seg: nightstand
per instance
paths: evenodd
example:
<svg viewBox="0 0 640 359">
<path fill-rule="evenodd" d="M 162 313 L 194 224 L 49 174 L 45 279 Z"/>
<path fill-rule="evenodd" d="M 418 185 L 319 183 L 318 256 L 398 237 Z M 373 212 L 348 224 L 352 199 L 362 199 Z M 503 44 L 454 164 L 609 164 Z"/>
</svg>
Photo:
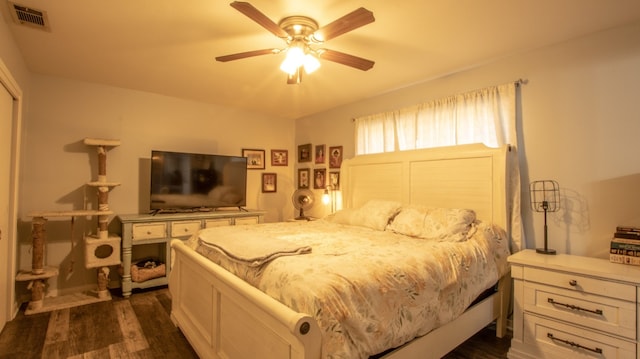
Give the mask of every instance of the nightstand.
<svg viewBox="0 0 640 359">
<path fill-rule="evenodd" d="M 509 257 L 514 287 L 513 337 L 508 358 L 560 358 L 564 359 L 578 357 L 601 358 L 640 358 L 638 342 L 638 296 L 640 285 L 640 267 L 613 263 L 604 259 L 561 254 L 555 255 L 538 254 L 533 250 L 524 250 Z"/>
</svg>

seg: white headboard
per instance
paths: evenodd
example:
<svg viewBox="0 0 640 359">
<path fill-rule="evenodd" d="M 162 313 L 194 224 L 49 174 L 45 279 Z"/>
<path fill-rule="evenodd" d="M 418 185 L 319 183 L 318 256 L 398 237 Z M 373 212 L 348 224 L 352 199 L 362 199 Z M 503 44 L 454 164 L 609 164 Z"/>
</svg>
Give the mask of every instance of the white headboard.
<svg viewBox="0 0 640 359">
<path fill-rule="evenodd" d="M 497 148 L 489 148 L 480 144 L 473 144 L 429 149 L 415 150 L 357 156 L 342 162 L 340 179 L 344 208 L 357 208 L 370 199 L 394 200 L 407 204 L 419 204 L 432 207 L 455 208 L 466 208 L 475 210 L 478 218 L 485 222 L 494 223 L 508 230 L 507 201 L 507 147 Z"/>
</svg>

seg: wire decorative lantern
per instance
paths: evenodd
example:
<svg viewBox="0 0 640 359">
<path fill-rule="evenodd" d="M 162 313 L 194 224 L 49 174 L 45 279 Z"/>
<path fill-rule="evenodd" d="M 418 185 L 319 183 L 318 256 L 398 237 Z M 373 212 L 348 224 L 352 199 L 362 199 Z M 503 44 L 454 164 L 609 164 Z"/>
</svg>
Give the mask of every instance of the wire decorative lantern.
<svg viewBox="0 0 640 359">
<path fill-rule="evenodd" d="M 548 237 L 547 216 L 547 212 L 557 212 L 560 208 L 559 186 L 557 182 L 552 180 L 541 180 L 539 181 L 534 181 L 530 183 L 530 200 L 532 209 L 537 212 L 544 212 L 544 248 L 537 248 L 535 252 L 543 254 L 555 254 L 556 251 L 548 248 Z"/>
</svg>

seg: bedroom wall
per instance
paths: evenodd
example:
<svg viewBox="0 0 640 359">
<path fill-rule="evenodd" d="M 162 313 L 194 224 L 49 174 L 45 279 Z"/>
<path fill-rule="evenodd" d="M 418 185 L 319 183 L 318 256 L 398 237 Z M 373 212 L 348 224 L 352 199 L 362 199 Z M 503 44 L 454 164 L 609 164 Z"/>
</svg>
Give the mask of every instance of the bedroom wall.
<svg viewBox="0 0 640 359">
<path fill-rule="evenodd" d="M 10 33 L 8 24 L 4 17 L 5 16 L 0 16 L 0 57 L 11 73 L 12 76 L 19 85 L 24 94 L 28 91 L 30 74 L 26 66 L 15 42 Z"/>
<path fill-rule="evenodd" d="M 15 218 L 16 214 L 14 204 L 17 208 L 17 203 L 2 203 L 3 208 L 7 208 L 9 212 L 1 213 L 5 220 L 10 220 L 10 228 L 3 228 L 2 239 L 4 243 L 0 245 L 1 250 L 8 251 L 3 257 L 9 259 L 0 264 L 0 282 L 2 286 L 8 285 L 12 288 L 0 288 L 5 295 L 0 301 L 0 331 L 4 325 L 6 320 L 11 319 L 16 312 L 19 304 L 16 299 L 13 284 L 13 277 L 15 273 L 16 261 L 15 256 L 17 244 L 17 236 Z M 0 16 L 0 60 L 3 66 L 2 72 L 9 71 L 1 76 L 5 81 L 11 79 L 22 93 L 21 109 L 22 117 L 26 116 L 27 110 L 30 74 L 24 63 L 16 43 L 10 35 L 7 22 L 4 17 Z M 18 133 L 19 138 L 14 139 L 14 156 L 18 157 L 23 143 L 22 134 Z M 2 175 L 17 180 L 18 173 L 6 173 L 7 169 L 3 169 Z M 18 161 L 18 170 L 21 165 Z"/>
<path fill-rule="evenodd" d="M 524 223 L 527 248 L 543 247 L 543 215 L 529 210 L 528 183 L 533 180 L 552 179 L 558 181 L 561 188 L 562 209 L 549 215 L 549 247 L 561 252 L 607 258 L 609 242 L 616 225 L 640 225 L 640 162 L 637 158 L 637 135 L 640 131 L 637 102 L 640 91 L 640 23 L 636 23 L 552 46 L 498 60 L 478 67 L 429 81 L 298 120 L 296 124 L 296 145 L 307 143 L 343 144 L 345 159 L 354 156 L 354 136 L 352 118 L 402 107 L 462 92 L 525 78 L 529 83 L 521 87 L 519 130 L 520 138 L 519 150 L 522 174 L 523 217 Z M 313 214 L 320 217 L 328 213 L 324 205 L 314 207 Z"/>
<path fill-rule="evenodd" d="M 280 119 L 234 109 L 142 92 L 41 75 L 33 75 L 30 114 L 24 121 L 25 143 L 19 210 L 20 268 L 30 268 L 31 218 L 27 216 L 30 211 L 54 211 L 82 209 L 86 198 L 95 203 L 95 192 L 85 188 L 84 183 L 97 179 L 97 156 L 95 148 L 86 146 L 82 142 L 85 137 L 119 139 L 122 145 L 110 149 L 107 155 L 107 179 L 122 184 L 110 192 L 109 199 L 110 208 L 117 214 L 148 213 L 149 159 L 152 149 L 175 151 L 240 155 L 242 148 L 266 149 L 266 170 L 248 170 L 247 208 L 258 208 L 268 211 L 264 221 L 279 221 L 292 216 L 293 210 L 289 197 L 292 190 L 292 167 L 270 167 L 270 149 L 287 149 L 293 151 L 294 130 L 293 121 Z M 78 218 L 72 230 L 70 218 L 50 218 L 48 226 L 47 264 L 60 267 L 61 276 L 50 280 L 51 293 L 75 291 L 80 287 L 95 285 L 95 270 L 85 271 L 81 234 L 95 231 L 95 219 Z M 278 173 L 278 193 L 261 194 L 261 175 L 264 171 Z M 114 218 L 110 225 L 110 232 L 119 232 L 119 222 Z"/>
</svg>

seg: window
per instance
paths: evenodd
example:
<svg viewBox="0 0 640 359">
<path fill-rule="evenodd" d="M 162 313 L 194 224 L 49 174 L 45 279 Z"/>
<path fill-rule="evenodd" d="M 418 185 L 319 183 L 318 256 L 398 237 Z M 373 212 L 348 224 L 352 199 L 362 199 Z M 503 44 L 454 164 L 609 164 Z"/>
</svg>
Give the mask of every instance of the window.
<svg viewBox="0 0 640 359">
<path fill-rule="evenodd" d="M 356 154 L 374 153 L 474 143 L 483 143 L 491 147 L 517 143 L 515 135 L 515 83 L 497 86 L 457 95 L 394 111 L 356 118 Z"/>
</svg>

